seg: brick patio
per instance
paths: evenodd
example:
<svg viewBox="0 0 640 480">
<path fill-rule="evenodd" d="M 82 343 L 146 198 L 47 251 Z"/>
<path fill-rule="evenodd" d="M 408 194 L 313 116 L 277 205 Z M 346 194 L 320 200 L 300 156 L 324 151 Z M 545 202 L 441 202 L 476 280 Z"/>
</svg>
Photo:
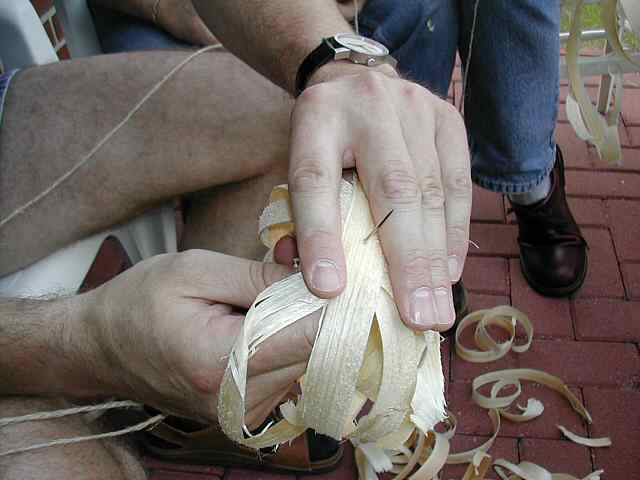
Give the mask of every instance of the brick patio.
<svg viewBox="0 0 640 480">
<path fill-rule="evenodd" d="M 533 422 L 516 425 L 504 422 L 500 436 L 490 453 L 515 462 L 526 460 L 537 462 L 555 472 L 565 472 L 581 477 L 595 469 L 605 469 L 605 479 L 625 480 L 640 477 L 640 290 L 640 173 L 640 76 L 627 78 L 621 132 L 624 145 L 624 163 L 621 167 L 601 165 L 594 150 L 578 139 L 561 113 L 556 136 L 565 153 L 570 203 L 590 245 L 590 272 L 584 287 L 576 298 L 555 300 L 541 297 L 528 287 L 520 271 L 516 239 L 517 230 L 501 196 L 475 188 L 471 236 L 480 248 L 471 250 L 464 277 L 471 294 L 472 308 L 477 309 L 508 303 L 526 312 L 534 323 L 535 337 L 531 350 L 521 355 L 512 354 L 492 364 L 470 364 L 457 358 L 447 340 L 443 345 L 444 365 L 448 381 L 447 394 L 449 405 L 460 421 L 458 433 L 453 442 L 453 451 L 470 448 L 484 442 L 491 433 L 491 425 L 485 411 L 472 404 L 470 381 L 482 372 L 509 367 L 527 367 L 541 369 L 564 379 L 583 400 L 595 420 L 590 426 L 583 423 L 562 398 L 548 390 L 527 383 L 524 389 L 525 395 L 533 395 L 545 403 L 545 414 Z M 147 459 L 153 480 L 209 480 L 223 477 L 227 480 L 295 480 L 290 476 L 222 468 L 172 465 Z M 555 424 L 561 424 L 580 435 L 611 436 L 615 449 L 591 449 L 563 440 Z M 314 478 L 337 480 L 357 478 L 350 450 L 336 472 Z M 447 466 L 443 479 L 460 478 L 464 468 Z M 459 100 L 459 80 L 452 89 Z M 561 104 L 567 89 L 562 87 Z"/>
</svg>

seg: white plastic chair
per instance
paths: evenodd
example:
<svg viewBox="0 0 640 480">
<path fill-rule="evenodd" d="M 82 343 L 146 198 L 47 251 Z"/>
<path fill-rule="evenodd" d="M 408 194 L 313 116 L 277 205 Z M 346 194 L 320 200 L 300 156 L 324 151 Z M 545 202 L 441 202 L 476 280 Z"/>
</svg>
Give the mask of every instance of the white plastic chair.
<svg viewBox="0 0 640 480">
<path fill-rule="evenodd" d="M 603 114 L 607 112 L 611 102 L 611 97 L 613 88 L 613 84 L 610 72 L 634 73 L 640 71 L 637 65 L 624 60 L 612 53 L 607 39 L 607 35 L 604 29 L 582 31 L 581 39 L 586 40 L 605 40 L 605 48 L 602 56 L 590 57 L 581 57 L 579 61 L 580 69 L 584 77 L 600 76 L 599 88 L 597 106 L 599 112 Z M 568 71 L 563 58 L 560 64 L 560 78 L 568 78 Z M 564 32 L 560 34 L 561 42 L 566 42 L 569 36 L 569 32 Z M 601 0 L 585 0 L 584 4 L 590 4 L 599 3 Z M 636 61 L 640 61 L 640 54 L 637 54 L 633 56 Z M 627 0 L 629 4 L 635 0 Z M 564 5 L 569 2 L 563 1 Z"/>
<path fill-rule="evenodd" d="M 123 225 L 117 226 L 64 248 L 24 269 L 0 278 L 0 296 L 37 296 L 74 293 L 79 289 L 103 242 L 108 236 L 117 238 L 133 263 L 160 253 L 174 252 L 177 248 L 174 205 L 166 205 L 143 215 Z M 57 56 L 36 13 L 29 0 L 0 0 L 0 58 L 6 70 L 50 63 L 57 61 Z M 55 0 L 55 6 L 62 24 L 69 49 L 73 57 L 101 54 L 86 0 Z"/>
</svg>

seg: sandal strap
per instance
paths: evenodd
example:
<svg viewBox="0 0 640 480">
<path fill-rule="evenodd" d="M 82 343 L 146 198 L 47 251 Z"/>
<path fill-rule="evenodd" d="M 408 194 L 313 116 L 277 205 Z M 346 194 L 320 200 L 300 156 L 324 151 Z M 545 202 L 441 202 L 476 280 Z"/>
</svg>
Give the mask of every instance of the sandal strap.
<svg viewBox="0 0 640 480">
<path fill-rule="evenodd" d="M 190 432 L 183 431 L 164 422 L 162 422 L 146 433 L 180 447 L 174 451 L 180 450 L 201 452 L 209 451 L 217 457 L 228 455 L 230 457 L 246 459 L 247 466 L 262 466 L 266 468 L 289 469 L 305 471 L 312 471 L 313 467 L 310 457 L 308 438 L 306 434 L 300 436 L 289 443 L 282 444 L 273 452 L 260 452 L 235 443 L 225 435 L 217 424 L 213 424 L 201 430 Z"/>
</svg>

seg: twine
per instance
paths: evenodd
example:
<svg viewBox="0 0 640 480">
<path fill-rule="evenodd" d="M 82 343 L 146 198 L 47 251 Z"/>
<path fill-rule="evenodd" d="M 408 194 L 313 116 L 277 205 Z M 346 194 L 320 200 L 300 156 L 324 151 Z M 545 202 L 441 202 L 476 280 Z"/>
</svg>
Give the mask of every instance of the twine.
<svg viewBox="0 0 640 480">
<path fill-rule="evenodd" d="M 62 446 L 74 444 L 87 441 L 91 441 L 119 436 L 143 430 L 148 428 L 151 429 L 164 420 L 167 417 L 161 413 L 147 420 L 126 428 L 119 430 L 100 434 L 85 436 L 67 438 L 54 440 L 53 441 L 36 444 L 30 446 L 17 448 L 5 451 L 0 453 L 0 457 L 2 457 L 38 450 L 55 446 Z M 56 412 L 47 412 L 51 414 Z"/>
<path fill-rule="evenodd" d="M 140 403 L 128 401 L 111 401 L 96 405 L 81 406 L 72 408 L 53 411 L 41 412 L 15 417 L 0 418 L 0 429 L 9 425 L 33 421 L 54 419 L 79 414 L 112 409 L 116 408 L 137 407 L 141 407 Z"/>
<path fill-rule="evenodd" d="M 358 0 L 354 0 L 354 11 L 355 9 L 354 16 L 354 25 L 356 34 L 360 35 L 359 30 L 359 9 Z"/>
<path fill-rule="evenodd" d="M 459 110 L 462 114 L 464 106 L 466 95 L 469 73 L 474 42 L 475 33 L 477 17 L 479 2 L 481 0 L 475 0 L 473 15 L 472 25 L 469 42 L 467 58 L 466 63 L 463 74 L 463 82 L 461 104 L 460 102 Z"/>
</svg>

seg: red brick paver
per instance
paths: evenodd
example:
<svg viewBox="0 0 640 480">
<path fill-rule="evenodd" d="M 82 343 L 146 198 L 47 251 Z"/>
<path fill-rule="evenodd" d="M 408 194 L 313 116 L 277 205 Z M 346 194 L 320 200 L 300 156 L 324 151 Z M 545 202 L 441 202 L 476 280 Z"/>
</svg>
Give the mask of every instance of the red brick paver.
<svg viewBox="0 0 640 480">
<path fill-rule="evenodd" d="M 566 473 L 574 475 L 578 478 L 582 478 L 592 471 L 592 466 L 589 449 L 566 440 L 553 440 L 533 438 L 527 438 L 519 442 L 519 451 L 521 461 L 529 461 L 543 466 L 552 473 Z"/>
<path fill-rule="evenodd" d="M 473 200 L 471 217 L 473 221 L 483 221 L 504 223 L 504 207 L 503 196 L 499 194 L 490 191 L 474 185 L 473 188 Z"/>
<path fill-rule="evenodd" d="M 533 342 L 529 351 L 519 354 L 511 352 L 500 360 L 487 364 L 469 363 L 453 355 L 451 367 L 453 381 L 469 382 L 479 375 L 492 371 L 508 368 L 529 368 L 542 370 L 562 378 L 568 385 L 610 386 L 629 387 L 637 383 L 640 372 L 640 358 L 637 347 L 631 344 L 600 342 L 585 342 L 546 340 L 541 339 Z"/>
<path fill-rule="evenodd" d="M 630 299 L 635 300 L 640 300 L 640 263 L 626 263 L 621 267 L 627 295 Z"/>
<path fill-rule="evenodd" d="M 623 480 L 640 478 L 640 416 L 640 391 L 610 390 L 605 390 L 590 388 L 584 388 L 585 404 L 594 418 L 594 423 L 590 428 L 592 437 L 610 436 L 613 444 L 612 448 L 600 448 L 594 449 L 595 459 L 595 467 L 605 469 L 605 479 Z"/>
<path fill-rule="evenodd" d="M 618 266 L 618 260 L 616 256 L 612 240 L 608 230 L 601 229 L 583 228 L 582 231 L 589 246 L 588 256 L 589 258 L 589 270 L 587 278 L 583 286 L 578 295 L 582 298 L 589 297 L 610 297 L 621 298 L 625 295 Z"/>
<path fill-rule="evenodd" d="M 568 299 L 545 298 L 534 291 L 527 283 L 522 273 L 519 260 L 510 260 L 511 291 L 512 305 L 526 313 L 535 325 L 534 335 L 542 337 L 569 338 L 573 336 L 573 331 L 570 313 L 570 304 Z"/>
<path fill-rule="evenodd" d="M 476 244 L 478 248 L 471 246 L 469 250 L 469 255 L 499 256 L 510 257 L 514 257 L 518 256 L 517 234 L 517 227 L 513 225 L 472 223 L 470 231 L 470 239 Z"/>
<path fill-rule="evenodd" d="M 473 257 L 469 256 L 466 261 L 464 271 L 464 282 L 467 288 L 475 292 L 480 292 L 497 295 L 508 295 L 509 291 L 508 276 L 507 268 L 508 264 L 505 259 L 493 257 Z"/>
<path fill-rule="evenodd" d="M 608 212 L 611 222 L 613 237 L 617 253 L 619 259 L 623 261 L 636 260 L 640 260 L 640 201 L 614 200 L 610 200 L 606 202 Z"/>
<path fill-rule="evenodd" d="M 640 302 L 633 302 L 609 299 L 588 299 L 577 301 L 575 305 L 575 317 L 576 335 L 579 340 L 588 340 L 630 342 L 640 342 Z"/>
</svg>

